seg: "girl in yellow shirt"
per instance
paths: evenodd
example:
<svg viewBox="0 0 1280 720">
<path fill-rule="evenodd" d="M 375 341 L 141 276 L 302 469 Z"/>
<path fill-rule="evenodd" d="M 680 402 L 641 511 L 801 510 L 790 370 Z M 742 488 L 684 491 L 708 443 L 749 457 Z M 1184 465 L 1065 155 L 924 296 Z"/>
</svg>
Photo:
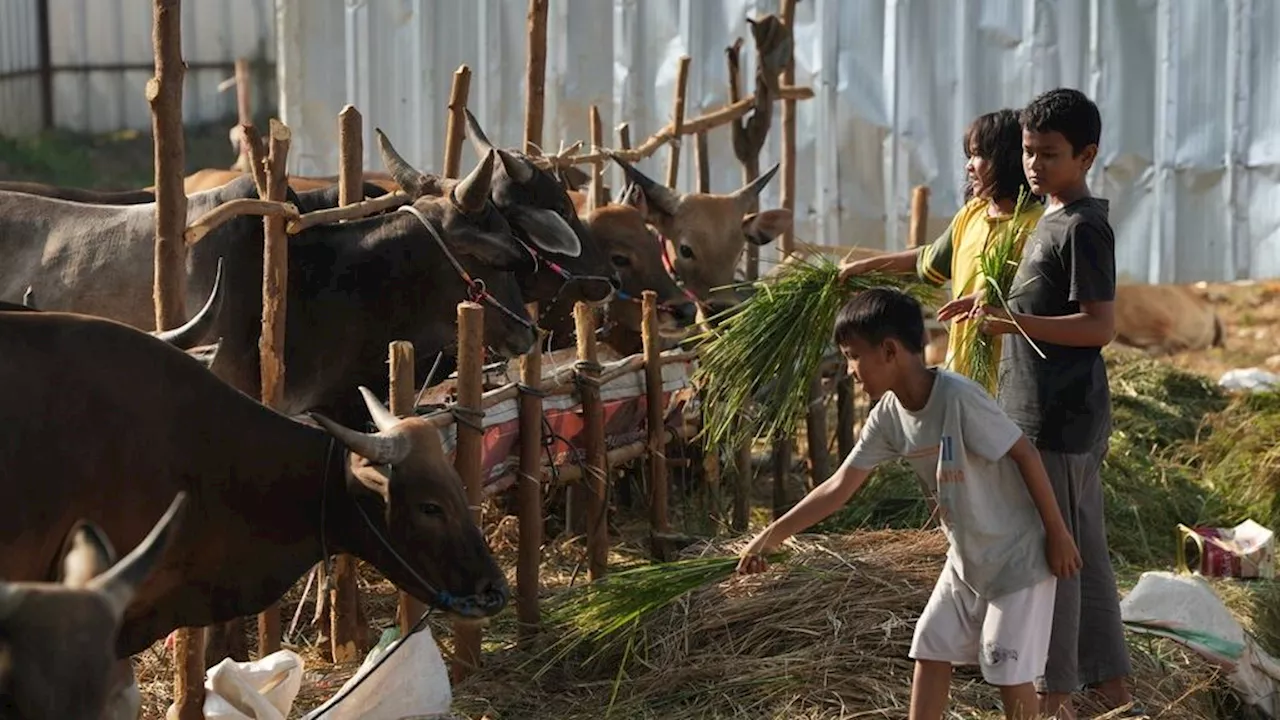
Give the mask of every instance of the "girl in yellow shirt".
<svg viewBox="0 0 1280 720">
<path fill-rule="evenodd" d="M 933 242 L 923 247 L 842 263 L 840 278 L 875 271 L 903 274 L 916 273 L 922 280 L 940 286 L 950 280 L 952 298 L 958 298 L 975 292 L 984 281 L 981 274 L 980 258 L 986 247 L 1011 220 L 1020 188 L 1030 192 L 1023 169 L 1021 154 L 1021 128 L 1016 110 L 1004 109 L 976 117 L 962 138 L 966 157 L 966 202 L 954 216 L 948 228 Z M 958 368 L 968 367 L 961 357 L 970 345 L 967 335 L 977 331 L 978 323 L 954 323 L 949 333 L 945 365 Z M 1018 220 L 1028 231 L 1034 227 L 1043 211 L 1041 200 L 1033 197 L 1034 202 L 1024 208 Z M 997 346 L 995 357 L 999 359 L 1000 336 L 995 336 Z M 987 387 L 988 392 L 995 395 L 996 387 Z"/>
</svg>

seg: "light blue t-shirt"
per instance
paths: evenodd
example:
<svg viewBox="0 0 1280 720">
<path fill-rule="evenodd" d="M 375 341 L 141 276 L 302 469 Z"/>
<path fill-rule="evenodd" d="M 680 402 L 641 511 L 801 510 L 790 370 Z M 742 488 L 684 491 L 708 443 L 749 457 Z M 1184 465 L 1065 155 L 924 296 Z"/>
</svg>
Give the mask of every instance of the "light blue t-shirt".
<svg viewBox="0 0 1280 720">
<path fill-rule="evenodd" d="M 1007 453 L 1023 433 L 1000 409 L 993 398 L 979 385 L 959 374 L 938 368 L 931 393 L 924 407 L 917 412 L 907 411 L 892 392 L 885 393 L 870 414 L 855 447 L 844 462 L 850 466 L 870 470 L 880 463 L 900 457 L 907 459 L 922 483 L 924 491 L 938 501 L 942 526 L 951 546 L 948 553 L 961 577 L 980 597 L 994 598 L 1038 583 L 1052 576 L 1045 555 L 1045 528 L 1015 461 Z"/>
</svg>

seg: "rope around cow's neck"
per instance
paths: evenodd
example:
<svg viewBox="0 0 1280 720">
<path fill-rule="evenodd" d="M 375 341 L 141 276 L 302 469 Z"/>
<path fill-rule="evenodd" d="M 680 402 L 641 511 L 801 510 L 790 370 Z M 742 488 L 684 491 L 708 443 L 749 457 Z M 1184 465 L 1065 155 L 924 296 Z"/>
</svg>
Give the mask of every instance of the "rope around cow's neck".
<svg viewBox="0 0 1280 720">
<path fill-rule="evenodd" d="M 483 280 L 479 278 L 474 278 L 468 273 L 448 247 L 434 226 L 425 215 L 411 204 L 402 206 L 397 210 L 406 212 L 417 218 L 435 241 L 457 273 L 468 287 L 469 299 L 476 302 L 484 302 L 519 324 L 531 330 L 535 328 L 532 324 L 496 299 L 488 290 Z"/>
</svg>

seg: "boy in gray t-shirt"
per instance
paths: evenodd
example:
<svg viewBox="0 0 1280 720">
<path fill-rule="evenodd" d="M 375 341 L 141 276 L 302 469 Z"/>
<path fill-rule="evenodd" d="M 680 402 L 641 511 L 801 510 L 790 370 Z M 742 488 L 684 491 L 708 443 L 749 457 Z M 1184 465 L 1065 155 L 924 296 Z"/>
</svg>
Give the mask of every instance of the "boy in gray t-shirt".
<svg viewBox="0 0 1280 720">
<path fill-rule="evenodd" d="M 941 575 L 916 627 L 910 654 L 916 662 L 910 713 L 913 720 L 940 719 L 946 708 L 952 664 L 978 664 L 987 682 L 1000 687 L 1007 719 L 1035 718 L 1039 706 L 1034 683 L 1043 674 L 1047 657 L 1057 577 L 1069 577 L 1080 568 L 1080 556 L 1058 508 L 1044 468 L 1034 447 L 982 387 L 955 373 L 927 368 L 923 361 L 921 306 L 913 298 L 894 289 L 873 289 L 858 293 L 838 314 L 834 336 L 852 371 L 872 397 L 879 397 L 851 454 L 831 477 L 753 539 L 741 555 L 740 572 L 764 571 L 763 554 L 843 507 L 877 464 L 898 457 L 906 458 L 939 506 L 943 529 L 951 546 Z"/>
</svg>

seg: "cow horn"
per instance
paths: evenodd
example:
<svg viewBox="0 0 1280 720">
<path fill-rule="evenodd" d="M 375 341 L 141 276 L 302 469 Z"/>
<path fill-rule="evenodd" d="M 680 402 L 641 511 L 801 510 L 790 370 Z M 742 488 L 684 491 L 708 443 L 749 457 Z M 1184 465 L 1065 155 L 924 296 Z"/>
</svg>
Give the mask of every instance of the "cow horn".
<svg viewBox="0 0 1280 720">
<path fill-rule="evenodd" d="M 760 193 L 778 171 L 780 164 L 775 164 L 772 168 L 743 187 L 733 193 L 733 197 L 745 212 L 758 197 Z"/>
<path fill-rule="evenodd" d="M 317 413 L 310 413 L 311 417 L 320 424 L 333 436 L 347 447 L 351 452 L 367 459 L 374 464 L 385 465 L 394 465 L 404 460 L 409 455 L 411 448 L 409 439 L 400 433 L 392 434 L 381 432 L 374 434 L 367 434 L 350 429 Z"/>
<path fill-rule="evenodd" d="M 665 214 L 671 216 L 675 215 L 681 199 L 680 193 L 650 178 L 612 151 L 604 150 L 608 157 L 621 167 L 628 180 L 638 186 L 645 195 L 650 205 Z"/>
<path fill-rule="evenodd" d="M 495 150 L 490 149 L 479 164 L 475 167 L 471 173 L 460 181 L 454 190 L 454 199 L 460 209 L 467 214 L 476 213 L 480 211 L 488 200 L 489 191 L 493 173 L 494 165 Z"/>
<path fill-rule="evenodd" d="M 27 307 L 32 309 L 36 309 L 34 298 L 34 290 L 32 286 L 29 286 L 24 293 L 22 299 L 22 304 Z"/>
<path fill-rule="evenodd" d="M 223 296 L 223 258 L 219 257 L 212 290 L 205 304 L 198 313 L 185 324 L 175 329 L 153 332 L 154 336 L 182 350 L 189 350 L 205 335 L 218 318 Z"/>
<path fill-rule="evenodd" d="M 0 580 L 0 624 L 16 611 L 24 597 L 26 593 L 25 589 L 18 585 Z"/>
<path fill-rule="evenodd" d="M 385 168 L 402 190 L 415 199 L 424 195 L 427 179 L 423 173 L 413 167 L 399 154 L 380 128 L 375 128 L 375 133 L 382 161 Z"/>
<path fill-rule="evenodd" d="M 399 422 L 399 418 L 392 414 L 366 386 L 358 386 L 371 417 L 379 431 L 388 431 Z"/>
<path fill-rule="evenodd" d="M 164 514 L 157 522 L 148 535 L 127 555 L 109 570 L 90 581 L 88 587 L 104 595 L 116 619 L 122 618 L 137 589 L 161 560 L 176 534 L 188 509 L 189 497 L 187 491 L 179 491 Z"/>
<path fill-rule="evenodd" d="M 478 155 L 483 156 L 490 151 L 495 151 L 501 161 L 508 176 L 518 183 L 524 184 L 533 178 L 533 170 L 525 165 L 524 161 L 493 145 L 481 128 L 478 121 L 470 111 L 464 108 L 467 133 Z"/>
</svg>

